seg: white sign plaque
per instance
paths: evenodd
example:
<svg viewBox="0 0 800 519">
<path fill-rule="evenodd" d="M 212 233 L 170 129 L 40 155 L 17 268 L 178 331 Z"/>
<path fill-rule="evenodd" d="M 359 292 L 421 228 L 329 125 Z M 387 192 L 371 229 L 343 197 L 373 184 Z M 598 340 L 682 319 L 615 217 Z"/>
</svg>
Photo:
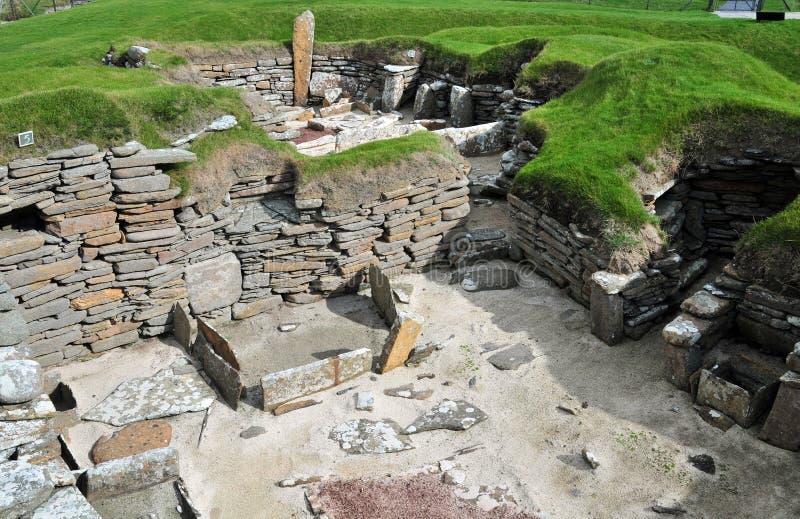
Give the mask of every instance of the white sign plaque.
<svg viewBox="0 0 800 519">
<path fill-rule="evenodd" d="M 34 144 L 34 140 L 33 131 L 26 131 L 18 134 L 18 146 L 21 147 L 29 146 Z"/>
</svg>

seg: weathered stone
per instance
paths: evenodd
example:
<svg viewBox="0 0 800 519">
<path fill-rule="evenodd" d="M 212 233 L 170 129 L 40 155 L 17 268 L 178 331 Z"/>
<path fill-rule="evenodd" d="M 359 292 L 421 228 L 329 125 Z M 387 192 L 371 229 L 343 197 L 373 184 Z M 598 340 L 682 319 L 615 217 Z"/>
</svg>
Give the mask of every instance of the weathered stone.
<svg viewBox="0 0 800 519">
<path fill-rule="evenodd" d="M 163 447 L 126 457 L 105 462 L 88 469 L 83 477 L 87 499 L 94 500 L 129 493 L 177 478 L 179 476 L 178 451 L 172 447 Z"/>
<path fill-rule="evenodd" d="M 675 346 L 686 348 L 696 345 L 705 331 L 710 328 L 711 322 L 698 318 L 694 318 L 681 314 L 676 318 L 663 329 L 662 334 L 663 338 L 669 343 Z"/>
<path fill-rule="evenodd" d="M 195 161 L 196 157 L 194 153 L 180 149 L 143 149 L 134 154 L 123 158 L 112 158 L 109 162 L 112 169 L 137 167 L 144 166 L 149 166 L 161 164 L 170 164 Z"/>
<path fill-rule="evenodd" d="M 531 362 L 534 358 L 533 354 L 529 346 L 523 343 L 519 343 L 511 347 L 499 351 L 488 357 L 487 361 L 500 370 L 513 370 L 524 364 Z"/>
<path fill-rule="evenodd" d="M 701 318 L 711 319 L 727 313 L 733 308 L 733 303 L 729 300 L 719 298 L 709 293 L 704 290 L 700 290 L 685 300 L 681 305 L 681 309 Z"/>
<path fill-rule="evenodd" d="M 330 89 L 339 88 L 345 93 L 352 98 L 357 93 L 358 87 L 358 80 L 356 78 L 323 72 L 314 72 L 311 77 L 309 85 L 310 95 L 317 97 L 324 97 L 326 91 Z"/>
<path fill-rule="evenodd" d="M 48 499 L 54 487 L 42 467 L 19 461 L 9 461 L 0 464 L 0 516 L 11 518 L 20 517 L 31 512 Z"/>
<path fill-rule="evenodd" d="M 31 516 L 31 519 L 101 519 L 100 515 L 85 498 L 75 486 L 68 486 L 56 490 L 45 503 L 38 507 Z"/>
<path fill-rule="evenodd" d="M 315 25 L 314 14 L 307 10 L 294 19 L 293 42 L 294 94 L 295 106 L 305 106 L 307 102 L 311 75 L 312 60 L 314 41 Z"/>
<path fill-rule="evenodd" d="M 139 340 L 139 336 L 138 331 L 135 329 L 90 343 L 90 348 L 92 352 L 96 353 L 122 346 L 135 343 Z"/>
<path fill-rule="evenodd" d="M 462 430 L 466 430 L 488 418 L 484 412 L 475 406 L 463 400 L 444 400 L 436 405 L 430 410 L 417 418 L 414 422 L 405 429 L 405 434 L 411 434 L 440 429 L 454 430 L 458 431 Z"/>
<path fill-rule="evenodd" d="M 762 346 L 767 350 L 780 354 L 785 355 L 792 351 L 797 340 L 797 336 L 790 333 L 779 330 L 769 325 L 750 318 L 740 313 L 736 318 L 736 325 L 744 337 Z"/>
<path fill-rule="evenodd" d="M 15 448 L 20 445 L 35 441 L 47 432 L 51 420 L 43 419 L 34 419 L 32 420 L 0 421 L 0 451 Z"/>
<path fill-rule="evenodd" d="M 189 294 L 189 301 L 193 314 L 202 314 L 220 308 L 227 307 L 238 301 L 242 293 L 242 279 L 241 268 L 238 258 L 232 253 L 228 253 L 215 258 L 189 265 L 185 268 L 185 278 Z"/>
<path fill-rule="evenodd" d="M 197 333 L 197 324 L 195 320 L 188 311 L 180 304 L 176 303 L 173 309 L 173 334 L 180 345 L 187 349 L 193 344 Z"/>
<path fill-rule="evenodd" d="M 699 470 L 708 474 L 713 475 L 716 473 L 716 465 L 713 457 L 707 454 L 699 454 L 697 455 L 689 456 L 688 460 L 693 466 Z"/>
<path fill-rule="evenodd" d="M 232 315 L 233 319 L 245 319 L 257 315 L 270 312 L 276 310 L 282 304 L 283 300 L 281 296 L 277 295 L 267 296 L 252 302 L 244 303 L 234 303 L 232 310 Z"/>
<path fill-rule="evenodd" d="M 81 267 L 81 261 L 80 257 L 76 255 L 68 259 L 51 263 L 34 266 L 29 268 L 21 269 L 9 272 L 5 274 L 6 281 L 11 288 L 17 288 L 22 286 L 29 285 L 42 281 L 49 280 L 56 277 L 74 272 Z"/>
<path fill-rule="evenodd" d="M 266 429 L 260 426 L 251 426 L 241 432 L 239 436 L 244 439 L 249 439 L 266 433 Z"/>
<path fill-rule="evenodd" d="M 99 150 L 97 146 L 93 144 L 87 144 L 81 145 L 72 148 L 57 150 L 52 152 L 47 155 L 47 159 L 50 160 L 69 159 L 86 157 L 97 153 Z"/>
<path fill-rule="evenodd" d="M 29 402 L 21 404 L 0 406 L 0 421 L 32 420 L 49 418 L 55 415 L 56 411 L 54 406 L 47 394 L 42 394 L 37 398 Z"/>
<path fill-rule="evenodd" d="M 102 436 L 96 441 L 91 450 L 91 459 L 96 464 L 137 454 L 150 450 L 169 446 L 172 435 L 172 427 L 168 422 L 161 420 L 148 420 L 130 424 L 116 431 L 112 434 Z"/>
<path fill-rule="evenodd" d="M 92 292 L 86 295 L 73 299 L 70 304 L 71 307 L 77 310 L 83 310 L 122 299 L 124 297 L 124 293 L 121 289 L 113 288 Z"/>
<path fill-rule="evenodd" d="M 143 193 L 161 191 L 167 190 L 170 185 L 170 177 L 164 174 L 145 176 L 123 179 L 112 179 L 111 182 L 117 192 L 128 193 Z"/>
<path fill-rule="evenodd" d="M 7 360 L 0 362 L 0 404 L 6 405 L 11 404 L 21 404 L 33 400 L 43 392 L 43 375 L 40 365 L 34 360 Z"/>
<path fill-rule="evenodd" d="M 20 254 L 34 250 L 44 245 L 44 237 L 35 231 L 18 232 L 14 231 L 0 231 L 0 258 L 4 258 Z"/>
<path fill-rule="evenodd" d="M 385 76 L 382 94 L 382 110 L 385 112 L 390 112 L 396 110 L 399 106 L 403 96 L 405 83 L 405 79 L 403 75 L 394 75 L 390 74 Z"/>
<path fill-rule="evenodd" d="M 596 456 L 585 448 L 582 448 L 581 454 L 585 462 L 593 469 L 597 469 L 600 465 L 599 461 Z"/>
<path fill-rule="evenodd" d="M 379 362 L 379 368 L 381 373 L 386 373 L 404 364 L 408 358 L 422 329 L 423 323 L 423 318 L 417 315 L 405 312 L 398 312 L 383 350 Z M 389 297 L 392 298 L 391 291 Z"/>
<path fill-rule="evenodd" d="M 464 278 L 461 283 L 461 287 L 468 292 L 476 292 L 492 290 L 504 290 L 516 287 L 518 284 L 517 276 L 515 270 L 502 266 L 491 266 L 483 265 L 479 267 L 472 269 L 464 274 Z"/>
<path fill-rule="evenodd" d="M 427 119 L 434 116 L 436 108 L 436 100 L 435 93 L 428 84 L 421 84 L 417 90 L 413 107 L 413 120 L 423 119 Z"/>
<path fill-rule="evenodd" d="M 402 386 L 394 388 L 388 388 L 383 391 L 385 395 L 390 396 L 407 399 L 424 400 L 429 398 L 433 394 L 432 390 L 415 391 L 413 384 L 407 384 Z"/>
<path fill-rule="evenodd" d="M 603 283 L 601 278 L 592 277 L 591 284 L 590 303 L 591 333 L 609 345 L 615 345 L 624 339 L 624 323 L 623 298 L 617 293 L 619 289 L 615 287 L 610 290 L 615 293 L 609 293 L 609 286 Z"/>
<path fill-rule="evenodd" d="M 452 126 L 458 128 L 472 126 L 474 120 L 473 111 L 473 104 L 472 95 L 469 89 L 454 85 L 451 89 L 450 106 L 451 122 Z"/>
<path fill-rule="evenodd" d="M 374 421 L 363 419 L 347 421 L 334 427 L 329 434 L 330 439 L 337 441 L 342 449 L 351 454 L 380 454 L 396 452 L 412 449 L 413 446 L 407 436 L 401 432 L 399 425 L 391 420 Z"/>
<path fill-rule="evenodd" d="M 357 410 L 368 411 L 372 411 L 374 406 L 374 399 L 373 395 L 371 391 L 361 391 L 356 393 L 355 398 L 356 400 L 355 407 Z"/>
<path fill-rule="evenodd" d="M 441 135 L 448 141 L 463 155 L 468 157 L 484 155 L 502 151 L 506 145 L 506 137 L 504 132 L 503 122 L 495 122 L 461 128 L 446 128 L 434 131 L 434 133 Z"/>
<path fill-rule="evenodd" d="M 297 398 L 330 388 L 366 372 L 371 368 L 372 358 L 371 350 L 365 348 L 350 352 L 286 370 L 266 375 L 261 379 L 265 411 L 270 411 L 279 405 Z"/>
<path fill-rule="evenodd" d="M 48 231 L 58 236 L 70 236 L 108 228 L 112 226 L 116 221 L 117 215 L 116 211 L 106 211 L 64 219 L 58 222 L 48 223 L 47 227 Z"/>
<path fill-rule="evenodd" d="M 727 415 L 744 428 L 750 427 L 769 407 L 774 399 L 777 388 L 776 384 L 765 385 L 752 388 L 750 391 L 731 382 L 711 371 L 703 369 L 701 373 L 697 393 L 697 403 L 711 407 Z M 724 366 L 720 372 L 724 371 Z"/>
<path fill-rule="evenodd" d="M 151 377 L 137 378 L 128 380 L 119 385 L 110 395 L 83 415 L 83 420 L 98 421 L 120 426 L 139 421 L 171 416 L 187 412 L 196 412 L 206 410 L 216 398 L 214 391 L 205 383 L 200 375 L 195 373 L 173 375 L 168 372 L 162 372 Z"/>
<path fill-rule="evenodd" d="M 243 387 L 239 371 L 215 351 L 202 329 L 201 329 L 198 334 L 192 350 L 194 355 L 200 360 L 204 370 L 211 380 L 213 380 L 218 389 L 225 400 L 235 411 L 238 407 L 238 403 L 240 399 Z"/>
<path fill-rule="evenodd" d="M 0 330 L 3 330 L 0 334 L 0 347 L 17 345 L 29 337 L 29 328 L 25 318 L 22 313 L 16 310 L 6 312 L 0 312 Z"/>
<path fill-rule="evenodd" d="M 223 115 L 211 122 L 205 129 L 205 131 L 225 131 L 233 128 L 239 123 L 234 115 Z"/>
<path fill-rule="evenodd" d="M 285 403 L 275 407 L 272 411 L 274 416 L 279 416 L 286 413 L 305 408 L 320 404 L 322 401 L 311 399 L 305 399 L 307 400 L 302 400 Z"/>
<path fill-rule="evenodd" d="M 371 265 L 368 274 L 372 301 L 377 306 L 378 310 L 385 322 L 391 326 L 395 321 L 397 317 L 397 311 L 394 299 L 392 293 L 392 288 L 390 280 L 376 265 Z"/>
<path fill-rule="evenodd" d="M 795 451 L 800 450 L 800 376 L 792 372 L 788 372 L 781 380 L 781 385 L 773 406 L 760 433 L 759 438 L 771 444 L 784 449 Z"/>
</svg>

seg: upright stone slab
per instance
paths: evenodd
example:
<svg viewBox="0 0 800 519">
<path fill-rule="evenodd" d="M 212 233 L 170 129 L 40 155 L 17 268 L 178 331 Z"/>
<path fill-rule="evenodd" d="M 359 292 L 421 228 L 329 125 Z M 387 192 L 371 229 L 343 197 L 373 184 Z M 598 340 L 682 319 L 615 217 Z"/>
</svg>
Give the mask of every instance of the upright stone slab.
<svg viewBox="0 0 800 519">
<path fill-rule="evenodd" d="M 590 300 L 591 333 L 609 345 L 614 345 L 623 340 L 624 334 L 623 309 L 623 302 L 619 293 L 620 287 L 610 287 L 607 283 L 603 283 L 602 278 L 595 273 L 592 277 L 592 284 Z"/>
<path fill-rule="evenodd" d="M 453 86 L 451 90 L 450 108 L 451 116 L 451 125 L 458 128 L 472 125 L 474 121 L 472 96 L 470 90 L 466 88 L 458 86 Z"/>
<path fill-rule="evenodd" d="M 383 112 L 388 112 L 396 110 L 399 106 L 404 92 L 405 80 L 404 76 L 401 74 L 390 74 L 385 77 L 384 84 L 384 88 L 382 94 L 382 108 Z"/>
<path fill-rule="evenodd" d="M 242 283 L 241 266 L 235 254 L 227 253 L 218 257 L 193 264 L 188 265 L 185 270 L 185 278 L 189 295 L 189 301 L 193 314 L 198 315 L 217 309 L 229 306 L 238 301 L 242 292 Z"/>
<path fill-rule="evenodd" d="M 434 116 L 436 108 L 436 100 L 435 93 L 428 84 L 421 84 L 416 93 L 413 110 L 413 120 L 430 118 Z"/>
<path fill-rule="evenodd" d="M 314 40 L 315 24 L 314 16 L 311 11 L 307 10 L 294 20 L 293 44 L 294 76 L 294 98 L 296 106 L 305 106 L 308 100 L 309 84 L 311 76 L 312 57 Z"/>
<path fill-rule="evenodd" d="M 760 434 L 759 438 L 771 444 L 784 449 L 796 451 L 800 449 L 800 373 L 789 371 L 780 379 L 781 385 L 777 396 L 771 411 L 768 416 Z"/>
</svg>

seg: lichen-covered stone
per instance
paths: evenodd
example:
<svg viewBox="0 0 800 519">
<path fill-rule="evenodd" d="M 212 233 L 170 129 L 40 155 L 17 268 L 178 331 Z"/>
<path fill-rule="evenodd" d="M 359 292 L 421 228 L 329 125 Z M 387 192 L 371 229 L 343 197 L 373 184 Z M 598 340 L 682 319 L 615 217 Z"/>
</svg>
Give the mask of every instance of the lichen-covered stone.
<svg viewBox="0 0 800 519">
<path fill-rule="evenodd" d="M 238 301 L 242 292 L 242 279 L 241 266 L 235 254 L 227 253 L 212 259 L 188 265 L 185 272 L 185 278 L 189 294 L 189 302 L 194 314 L 202 314 L 217 309 L 227 307 Z"/>
<path fill-rule="evenodd" d="M 43 376 L 41 366 L 34 360 L 8 360 L 0 362 L 0 404 L 19 404 L 31 401 L 43 392 Z"/>
<path fill-rule="evenodd" d="M 91 505 L 75 486 L 70 486 L 55 491 L 49 499 L 35 510 L 30 519 L 101 519 L 100 515 Z"/>
<path fill-rule="evenodd" d="M 10 461 L 0 464 L 0 517 L 16 518 L 32 511 L 48 499 L 54 487 L 42 467 L 19 461 Z"/>
<path fill-rule="evenodd" d="M 488 418 L 484 412 L 472 404 L 463 400 L 444 400 L 419 417 L 410 425 L 405 430 L 405 434 L 412 434 L 427 431 L 440 429 L 457 430 L 466 430 Z"/>
<path fill-rule="evenodd" d="M 351 454 L 380 454 L 396 452 L 412 449 L 413 445 L 406 435 L 402 433 L 398 424 L 391 420 L 372 421 L 365 419 L 359 419 L 350 421 L 334 426 L 329 435 L 329 438 L 338 442 L 341 448 Z"/>
<path fill-rule="evenodd" d="M 101 463 L 87 470 L 85 474 L 86 497 L 91 500 L 114 496 L 131 492 L 152 486 L 179 477 L 178 452 L 174 447 L 165 447 L 146 451 L 142 453 Z"/>
</svg>

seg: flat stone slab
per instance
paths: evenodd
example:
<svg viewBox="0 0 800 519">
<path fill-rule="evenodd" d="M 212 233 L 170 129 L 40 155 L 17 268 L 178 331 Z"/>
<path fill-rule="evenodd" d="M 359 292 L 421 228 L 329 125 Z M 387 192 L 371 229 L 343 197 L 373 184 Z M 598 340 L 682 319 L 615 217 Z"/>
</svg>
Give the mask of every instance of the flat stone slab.
<svg viewBox="0 0 800 519">
<path fill-rule="evenodd" d="M 512 269 L 504 267 L 481 267 L 467 272 L 461 283 L 461 287 L 466 291 L 471 292 L 477 292 L 491 290 L 504 290 L 516 287 L 518 283 L 516 271 Z"/>
<path fill-rule="evenodd" d="M 51 400 L 47 394 L 42 394 L 37 398 L 27 403 L 15 405 L 0 406 L 0 421 L 31 420 L 47 418 L 55 416 L 56 410 Z"/>
<path fill-rule="evenodd" d="M 19 461 L 10 461 L 0 464 L 0 517 L 19 517 L 35 509 L 49 497 L 54 487 L 43 469 L 38 466 Z"/>
<path fill-rule="evenodd" d="M 196 412 L 206 410 L 216 398 L 216 394 L 197 373 L 178 375 L 172 375 L 170 369 L 151 377 L 135 378 L 124 382 L 101 402 L 81 417 L 85 420 L 105 422 L 119 427 L 134 422 L 176 415 L 188 412 Z"/>
<path fill-rule="evenodd" d="M 454 431 L 466 430 L 488 418 L 484 412 L 472 404 L 463 400 L 444 400 L 427 412 L 419 417 L 410 425 L 405 430 L 405 434 L 411 434 L 439 429 L 456 430 Z"/>
<path fill-rule="evenodd" d="M 93 519 L 103 519 L 75 486 L 70 486 L 56 490 L 48 500 L 34 511 L 32 515 L 32 519 L 52 519 L 56 518 Z"/>
<path fill-rule="evenodd" d="M 379 454 L 397 452 L 412 449 L 413 446 L 407 436 L 401 432 L 401 428 L 396 422 L 387 419 L 379 421 L 363 419 L 349 421 L 335 426 L 329 434 L 329 438 L 338 442 L 341 448 L 351 454 Z"/>
<path fill-rule="evenodd" d="M 126 426 L 110 435 L 101 436 L 95 443 L 91 451 L 92 461 L 96 464 L 133 455 L 153 449 L 169 446 L 171 440 L 172 430 L 171 426 L 168 422 L 160 420 L 136 422 Z"/>
<path fill-rule="evenodd" d="M 41 436 L 47 431 L 50 420 L 44 419 L 35 419 L 31 420 L 0 421 L 0 451 L 13 448 L 23 444 L 33 442 Z"/>
<path fill-rule="evenodd" d="M 532 351 L 528 345 L 520 343 L 495 353 L 488 358 L 487 361 L 500 370 L 512 370 L 516 369 L 520 366 L 531 362 L 534 358 Z"/>
</svg>

